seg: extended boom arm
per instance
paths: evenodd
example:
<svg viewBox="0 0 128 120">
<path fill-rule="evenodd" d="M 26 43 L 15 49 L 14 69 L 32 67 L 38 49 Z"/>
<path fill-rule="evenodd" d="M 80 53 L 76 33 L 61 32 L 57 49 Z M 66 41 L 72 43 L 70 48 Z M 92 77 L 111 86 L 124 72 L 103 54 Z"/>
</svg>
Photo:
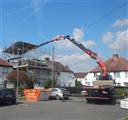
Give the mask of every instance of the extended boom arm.
<svg viewBox="0 0 128 120">
<path fill-rule="evenodd" d="M 106 69 L 106 65 L 105 62 L 104 62 L 98 57 L 96 53 L 95 53 L 89 49 L 85 47 L 80 43 L 79 44 L 76 40 L 75 42 L 75 39 L 70 37 L 69 35 L 65 36 L 64 35 L 60 35 L 60 36 L 50 41 L 48 41 L 39 45 L 38 47 L 40 47 L 49 43 L 56 41 L 67 39 L 68 40 L 74 44 L 87 54 L 92 58 L 96 60 L 96 61 L 100 67 L 102 71 L 102 78 L 107 78 L 108 74 Z"/>
</svg>

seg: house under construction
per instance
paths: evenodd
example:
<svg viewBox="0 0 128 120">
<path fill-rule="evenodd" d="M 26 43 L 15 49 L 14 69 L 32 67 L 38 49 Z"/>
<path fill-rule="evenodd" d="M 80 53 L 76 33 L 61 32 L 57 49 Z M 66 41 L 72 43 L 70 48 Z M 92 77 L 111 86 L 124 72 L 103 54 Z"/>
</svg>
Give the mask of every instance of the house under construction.
<svg viewBox="0 0 128 120">
<path fill-rule="evenodd" d="M 44 86 L 47 85 L 48 81 L 52 81 L 52 80 L 56 81 L 56 86 L 69 86 L 74 87 L 75 85 L 75 77 L 73 72 L 66 66 L 65 66 L 58 62 L 54 61 L 55 62 L 51 61 L 47 56 L 46 58 L 42 60 L 43 59 L 38 59 L 37 52 L 39 51 L 36 51 L 37 45 L 32 44 L 20 41 L 15 43 L 3 51 L 8 56 L 10 56 L 7 59 L 11 65 L 12 65 L 14 69 L 23 70 L 25 71 L 33 77 L 36 83 L 36 85 L 40 86 Z M 43 52 L 40 52 L 42 53 L 38 56 L 42 56 Z M 32 53 L 34 57 L 30 57 L 32 56 Z M 37 58 L 34 58 L 35 57 Z"/>
</svg>

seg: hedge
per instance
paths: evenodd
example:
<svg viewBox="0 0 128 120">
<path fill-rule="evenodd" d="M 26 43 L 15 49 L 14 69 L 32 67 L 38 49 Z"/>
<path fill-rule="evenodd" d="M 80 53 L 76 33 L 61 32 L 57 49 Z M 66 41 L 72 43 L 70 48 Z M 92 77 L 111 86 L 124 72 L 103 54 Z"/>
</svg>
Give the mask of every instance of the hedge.
<svg viewBox="0 0 128 120">
<path fill-rule="evenodd" d="M 121 98 L 128 97 L 128 87 L 126 87 L 116 86 L 115 89 L 115 93 L 117 97 Z"/>
<path fill-rule="evenodd" d="M 121 86 L 117 87 L 116 85 L 115 89 L 115 93 L 116 97 L 121 98 L 123 98 L 128 97 L 128 87 L 119 87 Z M 82 90 L 81 87 L 64 87 L 72 94 L 80 94 Z"/>
</svg>

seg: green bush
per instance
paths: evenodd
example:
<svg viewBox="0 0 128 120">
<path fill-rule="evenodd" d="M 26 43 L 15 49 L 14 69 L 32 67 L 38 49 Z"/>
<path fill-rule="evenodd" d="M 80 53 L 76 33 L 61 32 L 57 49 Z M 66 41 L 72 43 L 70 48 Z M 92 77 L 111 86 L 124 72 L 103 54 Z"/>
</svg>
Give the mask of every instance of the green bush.
<svg viewBox="0 0 128 120">
<path fill-rule="evenodd" d="M 115 87 L 115 93 L 117 97 L 122 98 L 128 97 L 128 87 Z"/>
</svg>

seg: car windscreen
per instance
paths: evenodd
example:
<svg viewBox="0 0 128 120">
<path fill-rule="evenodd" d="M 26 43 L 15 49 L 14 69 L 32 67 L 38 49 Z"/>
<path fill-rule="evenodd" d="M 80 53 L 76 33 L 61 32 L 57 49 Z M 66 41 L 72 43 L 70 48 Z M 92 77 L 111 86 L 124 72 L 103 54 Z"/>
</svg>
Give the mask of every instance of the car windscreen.
<svg viewBox="0 0 128 120">
<path fill-rule="evenodd" d="M 67 89 L 63 88 L 59 88 L 63 91 L 66 91 L 67 93 Z"/>
</svg>

